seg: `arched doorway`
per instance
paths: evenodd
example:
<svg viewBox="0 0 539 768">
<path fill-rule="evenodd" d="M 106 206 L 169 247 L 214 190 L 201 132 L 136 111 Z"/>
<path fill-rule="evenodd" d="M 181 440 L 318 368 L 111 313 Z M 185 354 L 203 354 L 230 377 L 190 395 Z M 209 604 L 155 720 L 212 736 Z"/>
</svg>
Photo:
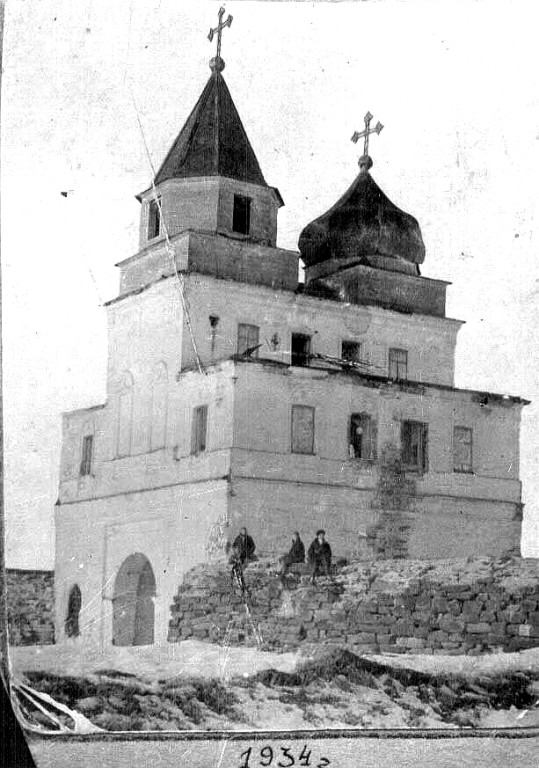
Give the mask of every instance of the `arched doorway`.
<svg viewBox="0 0 539 768">
<path fill-rule="evenodd" d="M 113 644 L 119 646 L 142 645 L 152 644 L 154 640 L 154 599 L 156 592 L 155 577 L 149 560 L 141 553 L 136 553 L 129 556 L 123 563 L 119 570 L 115 581 L 113 601 Z"/>
</svg>

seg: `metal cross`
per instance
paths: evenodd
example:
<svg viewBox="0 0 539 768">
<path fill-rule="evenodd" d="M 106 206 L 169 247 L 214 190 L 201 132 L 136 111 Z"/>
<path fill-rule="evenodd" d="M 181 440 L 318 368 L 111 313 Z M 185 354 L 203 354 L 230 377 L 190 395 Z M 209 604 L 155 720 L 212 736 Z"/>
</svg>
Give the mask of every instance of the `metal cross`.
<svg viewBox="0 0 539 768">
<path fill-rule="evenodd" d="M 224 15 L 225 11 L 224 7 L 221 7 L 218 12 L 219 23 L 216 28 L 211 28 L 208 37 L 209 41 L 212 42 L 214 35 L 217 34 L 217 50 L 216 57 L 220 59 L 221 47 L 221 40 L 222 30 L 226 27 L 230 27 L 233 19 L 233 17 L 229 14 L 228 18 L 223 23 L 222 19 Z"/>
<path fill-rule="evenodd" d="M 356 144 L 360 137 L 364 137 L 364 150 L 363 155 L 368 156 L 369 136 L 370 134 L 375 133 L 379 135 L 384 126 L 379 121 L 374 128 L 370 129 L 370 123 L 373 117 L 372 113 L 367 112 L 364 118 L 365 126 L 365 130 L 358 132 L 356 130 L 350 139 Z"/>
</svg>

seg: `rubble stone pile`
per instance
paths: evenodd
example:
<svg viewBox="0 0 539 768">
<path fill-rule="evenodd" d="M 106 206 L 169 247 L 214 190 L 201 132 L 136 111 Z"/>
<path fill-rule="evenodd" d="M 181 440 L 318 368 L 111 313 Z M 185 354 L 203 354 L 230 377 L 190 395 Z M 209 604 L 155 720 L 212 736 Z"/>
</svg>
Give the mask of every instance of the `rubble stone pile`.
<svg viewBox="0 0 539 768">
<path fill-rule="evenodd" d="M 249 564 L 244 573 L 248 592 L 244 597 L 225 565 L 200 565 L 187 573 L 171 607 L 169 641 L 176 642 L 190 638 L 216 643 L 256 645 L 261 640 L 266 649 L 289 651 L 308 645 L 346 647 L 357 653 L 371 652 L 470 654 L 503 650 L 510 651 L 539 646 L 539 560 L 513 557 L 497 558 L 482 557 L 447 561 L 381 561 L 341 563 L 330 577 L 320 577 L 313 586 L 304 565 L 288 575 L 284 584 L 279 580 L 279 563 L 268 559 Z"/>
</svg>

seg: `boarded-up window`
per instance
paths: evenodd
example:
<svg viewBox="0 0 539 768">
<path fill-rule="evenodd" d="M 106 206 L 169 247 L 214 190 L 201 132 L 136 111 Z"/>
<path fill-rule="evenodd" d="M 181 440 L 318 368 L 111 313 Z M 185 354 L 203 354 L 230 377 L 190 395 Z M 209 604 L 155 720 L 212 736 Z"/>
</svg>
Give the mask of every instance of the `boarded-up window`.
<svg viewBox="0 0 539 768">
<path fill-rule="evenodd" d="M 160 200 L 151 200 L 149 204 L 148 231 L 148 239 L 150 240 L 159 236 L 161 229 L 161 219 Z"/>
<path fill-rule="evenodd" d="M 249 234 L 250 227 L 251 202 L 250 198 L 238 195 L 234 195 L 233 222 L 232 230 L 235 232 L 246 235 Z"/>
<path fill-rule="evenodd" d="M 348 362 L 360 362 L 361 347 L 361 343 L 355 341 L 343 340 L 341 347 L 341 359 Z"/>
<path fill-rule="evenodd" d="M 376 458 L 376 424 L 369 414 L 363 413 L 351 414 L 349 428 L 349 456 L 353 459 L 372 460 Z"/>
<path fill-rule="evenodd" d="M 197 454 L 206 450 L 207 436 L 207 420 L 208 408 L 206 404 L 195 408 L 193 414 L 192 437 L 192 445 L 191 454 Z"/>
<path fill-rule="evenodd" d="M 293 333 L 291 337 L 291 366 L 308 366 L 309 364 L 311 352 L 311 337 L 308 335 L 297 333 Z"/>
<path fill-rule="evenodd" d="M 80 476 L 87 476 L 92 474 L 93 439 L 93 435 L 87 435 L 83 437 L 82 446 L 82 451 L 80 469 Z"/>
<path fill-rule="evenodd" d="M 389 351 L 389 378 L 403 380 L 408 378 L 408 353 L 405 349 L 391 348 Z"/>
<path fill-rule="evenodd" d="M 313 407 L 300 405 L 292 405 L 292 411 L 291 434 L 291 449 L 293 453 L 310 454 L 314 454 L 314 444 L 315 410 Z"/>
<path fill-rule="evenodd" d="M 453 434 L 453 468 L 454 472 L 472 473 L 472 429 L 461 426 L 455 426 Z"/>
<path fill-rule="evenodd" d="M 247 353 L 252 357 L 258 357 L 259 333 L 259 326 L 240 323 L 238 326 L 238 336 L 237 351 L 238 355 L 243 355 Z"/>
<path fill-rule="evenodd" d="M 428 469 L 428 424 L 416 421 L 403 421 L 401 429 L 402 461 L 405 468 L 420 472 L 426 472 Z"/>
</svg>

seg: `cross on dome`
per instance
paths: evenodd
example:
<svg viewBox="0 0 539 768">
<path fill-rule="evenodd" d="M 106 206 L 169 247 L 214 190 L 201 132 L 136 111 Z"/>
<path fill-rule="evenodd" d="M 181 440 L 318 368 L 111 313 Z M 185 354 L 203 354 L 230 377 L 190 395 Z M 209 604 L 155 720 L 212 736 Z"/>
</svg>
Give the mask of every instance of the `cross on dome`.
<svg viewBox="0 0 539 768">
<path fill-rule="evenodd" d="M 374 128 L 370 128 L 370 123 L 374 116 L 368 111 L 364 117 L 365 129 L 360 132 L 355 131 L 350 140 L 355 143 L 361 138 L 364 137 L 364 149 L 362 157 L 359 160 L 359 164 L 362 171 L 368 171 L 373 165 L 372 159 L 368 156 L 369 140 L 370 134 L 375 133 L 379 135 L 384 126 L 379 121 Z"/>
</svg>

